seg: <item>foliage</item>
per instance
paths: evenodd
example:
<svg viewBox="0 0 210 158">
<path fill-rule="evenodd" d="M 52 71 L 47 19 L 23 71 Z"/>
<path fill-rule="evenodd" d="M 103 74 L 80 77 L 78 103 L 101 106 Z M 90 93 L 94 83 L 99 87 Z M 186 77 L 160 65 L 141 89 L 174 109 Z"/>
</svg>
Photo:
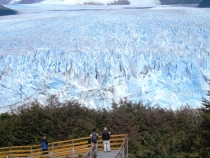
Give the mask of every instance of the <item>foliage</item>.
<svg viewBox="0 0 210 158">
<path fill-rule="evenodd" d="M 202 110 L 201 117 L 202 115 L 202 120 L 201 127 L 199 127 L 203 130 L 200 131 L 201 135 L 200 140 L 199 138 L 200 155 L 205 158 L 206 157 L 210 157 L 210 127 L 209 129 L 210 125 L 210 100 L 209 100 L 205 98 L 203 98 L 203 103 L 202 101 L 203 107 L 200 109 Z M 210 91 L 207 91 L 207 97 L 210 97 Z"/>
<path fill-rule="evenodd" d="M 21 145 L 39 144 L 43 136 L 47 136 L 48 142 L 57 141 L 88 136 L 94 127 L 100 135 L 106 125 L 112 134 L 127 133 L 129 137 L 129 157 L 165 158 L 188 157 L 198 156 L 198 151 L 200 155 L 208 155 L 210 150 L 207 147 L 209 144 L 209 138 L 205 138 L 209 135 L 209 118 L 208 110 L 209 102 L 205 100 L 206 108 L 202 109 L 203 113 L 203 121 L 201 118 L 200 109 L 193 109 L 188 105 L 184 106 L 177 110 L 165 109 L 158 107 L 153 107 L 148 104 L 144 106 L 141 102 L 137 103 L 133 103 L 126 101 L 121 101 L 118 103 L 113 103 L 112 110 L 102 109 L 90 109 L 76 102 L 68 101 L 61 104 L 55 96 L 51 96 L 43 106 L 37 101 L 23 105 L 16 110 L 10 113 L 4 113 L 0 115 L 0 146 Z M 200 147 L 202 143 L 207 144 L 205 149 Z M 202 134 L 203 138 L 200 137 L 201 126 L 204 130 Z"/>
</svg>

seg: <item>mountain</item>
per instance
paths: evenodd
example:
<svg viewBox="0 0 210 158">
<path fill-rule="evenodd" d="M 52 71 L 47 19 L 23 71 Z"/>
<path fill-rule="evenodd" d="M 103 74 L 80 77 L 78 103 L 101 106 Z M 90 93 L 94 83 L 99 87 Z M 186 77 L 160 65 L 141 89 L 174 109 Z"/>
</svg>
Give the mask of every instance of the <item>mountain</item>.
<svg viewBox="0 0 210 158">
<path fill-rule="evenodd" d="M 0 16 L 13 15 L 17 14 L 17 11 L 7 8 L 2 5 L 0 5 Z"/>
<path fill-rule="evenodd" d="M 164 5 L 179 4 L 198 4 L 203 0 L 160 0 L 161 4 Z"/>
<path fill-rule="evenodd" d="M 84 2 L 83 5 L 104 5 L 102 3 L 92 2 Z"/>
<path fill-rule="evenodd" d="M 160 1 L 162 5 L 177 4 L 197 4 L 201 3 L 202 0 L 160 0 Z M 0 0 L 0 4 L 18 3 L 27 4 L 35 3 L 44 1 L 45 3 L 45 0 L 22 0 L 15 2 L 17 1 L 9 0 Z M 130 0 L 131 4 L 136 4 L 140 5 L 142 3 L 147 3 L 143 1 L 140 2 L 136 0 Z M 84 1 L 80 0 L 74 3 L 76 4 L 77 2 L 79 3 L 90 2 L 88 1 Z M 46 3 L 54 3 L 56 0 L 47 0 L 48 2 Z M 58 2 L 62 3 L 65 2 L 65 1 L 66 0 L 62 1 L 57 0 L 57 2 L 60 3 Z M 107 0 L 108 1 L 103 4 L 106 4 L 112 2 Z M 98 3 L 103 3 L 101 2 L 103 1 L 99 0 L 98 1 Z M 72 3 L 71 0 L 70 2 Z M 93 1 L 96 2 L 97 2 L 97 1 Z M 157 0 L 153 0 L 155 1 Z"/>
<path fill-rule="evenodd" d="M 130 5 L 130 1 L 126 0 L 117 0 L 119 1 L 115 1 L 111 3 L 108 3 L 108 5 Z"/>
<path fill-rule="evenodd" d="M 0 0 L 0 4 L 9 4 L 11 0 Z"/>
<path fill-rule="evenodd" d="M 44 0 L 22 0 L 18 3 L 21 4 L 29 4 L 38 3 Z"/>
<path fill-rule="evenodd" d="M 160 1 L 162 5 L 177 4 L 197 4 L 201 3 L 202 0 L 160 0 Z M 18 3 L 25 4 L 29 4 L 43 2 L 41 1 L 45 2 L 45 0 L 20 0 L 16 1 L 12 0 L 0 0 L 0 4 Z M 129 4 L 127 0 L 123 1 L 125 0 L 120 0 L 119 2 L 117 1 L 111 3 L 115 4 Z M 148 2 L 143 2 L 146 0 L 140 2 L 135 0 L 131 0 L 130 2 L 135 5 L 136 4 L 141 5 L 139 4 L 143 4 Z M 91 2 L 83 0 L 85 1 L 83 1 L 80 0 L 77 2 L 81 4 L 86 3 L 91 3 Z M 56 2 L 56 0 L 47 0 L 47 3 L 52 3 Z M 100 3 L 103 1 L 99 0 L 97 1 L 99 2 L 95 1 L 92 3 Z M 66 2 L 64 1 L 66 0 L 62 1 L 57 0 L 58 3 L 61 3 Z M 106 0 L 108 1 L 103 4 L 110 4 L 111 1 Z M 157 3 L 158 3 L 157 0 L 153 0 Z M 71 0 L 70 2 L 72 3 Z M 75 3 L 76 5 L 76 0 Z"/>
<path fill-rule="evenodd" d="M 199 5 L 200 8 L 210 8 L 210 1 L 208 0 L 203 0 Z"/>
<path fill-rule="evenodd" d="M 17 105 L 36 99 L 42 103 L 52 95 L 57 95 L 60 101 L 71 100 L 76 100 L 89 107 L 98 108 L 110 108 L 112 101 L 128 100 L 135 102 L 141 101 L 145 103 L 151 102 L 151 106 L 158 106 L 176 109 L 183 104 L 188 104 L 196 108 L 201 105 L 202 97 L 206 97 L 206 92 L 210 76 L 210 52 L 209 48 L 210 38 L 210 31 L 209 22 L 210 10 L 197 9 L 197 7 L 161 6 L 157 6 L 153 8 L 147 8 L 135 7 L 128 5 L 127 7 L 116 5 L 117 6 L 49 5 L 34 4 L 32 5 L 10 5 L 11 8 L 22 13 L 18 15 L 7 17 L 1 17 L 0 42 L 0 106 Z"/>
<path fill-rule="evenodd" d="M 140 0 L 142 1 L 136 0 L 129 0 L 131 1 L 125 0 L 121 0 L 113 2 L 114 1 L 108 0 L 98 0 L 94 1 L 86 0 L 0 0 L 0 4 L 24 4 L 41 3 L 39 2 L 46 4 L 72 4 L 105 4 L 110 4 L 112 1 L 112 4 L 116 4 L 120 5 L 125 4 L 127 5 L 131 3 L 133 5 L 143 5 L 143 6 L 147 5 L 151 5 L 160 4 L 159 0 Z"/>
</svg>

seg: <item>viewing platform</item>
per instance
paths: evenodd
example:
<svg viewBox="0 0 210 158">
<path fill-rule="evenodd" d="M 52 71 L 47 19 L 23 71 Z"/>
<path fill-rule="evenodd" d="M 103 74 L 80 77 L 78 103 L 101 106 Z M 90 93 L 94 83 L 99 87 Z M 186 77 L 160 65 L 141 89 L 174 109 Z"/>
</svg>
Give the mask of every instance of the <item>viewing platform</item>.
<svg viewBox="0 0 210 158">
<path fill-rule="evenodd" d="M 103 144 L 101 136 L 99 136 L 98 144 L 94 146 L 93 147 L 90 143 L 89 145 L 88 142 L 89 137 L 80 138 L 76 139 L 62 141 L 49 143 L 48 145 L 48 149 L 47 153 L 43 154 L 43 152 L 41 148 L 41 143 L 40 145 L 24 146 L 13 146 L 0 148 L 0 158 L 23 158 L 21 157 L 36 158 L 44 157 L 55 158 L 57 157 L 62 158 L 128 158 L 128 139 L 127 134 L 114 134 L 116 135 L 111 135 L 110 142 L 111 148 L 111 152 L 106 152 L 106 154 L 103 150 Z"/>
</svg>

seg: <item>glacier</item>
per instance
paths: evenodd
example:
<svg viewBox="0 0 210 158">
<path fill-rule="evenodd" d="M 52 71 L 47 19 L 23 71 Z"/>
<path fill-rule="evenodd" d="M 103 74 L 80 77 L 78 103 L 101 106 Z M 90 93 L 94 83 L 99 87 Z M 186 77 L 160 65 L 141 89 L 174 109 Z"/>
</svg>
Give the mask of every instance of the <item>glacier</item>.
<svg viewBox="0 0 210 158">
<path fill-rule="evenodd" d="M 135 102 L 141 101 L 144 103 L 150 103 L 152 107 L 158 105 L 164 108 L 169 108 L 176 109 L 183 105 L 188 104 L 195 108 L 201 106 L 202 97 L 207 97 L 206 92 L 209 88 L 208 84 L 210 77 L 210 29 L 209 25 L 210 13 L 210 9 L 202 9 L 192 6 L 164 6 L 158 5 L 154 7 L 130 6 L 92 6 L 70 5 L 55 5 L 43 4 L 19 5 L 4 5 L 7 7 L 19 11 L 18 15 L 0 17 L 0 111 L 7 111 L 11 107 L 15 108 L 24 103 L 37 100 L 43 103 L 52 95 L 56 95 L 60 101 L 71 100 L 76 100 L 88 107 L 93 108 L 111 108 L 112 101 L 128 100 Z"/>
<path fill-rule="evenodd" d="M 109 3 L 114 2 L 114 0 L 96 0 L 98 1 L 90 0 L 61 0 L 63 1 L 59 0 L 26 0 L 28 1 L 20 0 L 7 0 L 6 3 L 9 4 L 18 4 L 20 3 L 24 4 L 26 3 L 30 4 L 34 3 L 49 4 L 65 4 L 69 5 L 82 4 L 85 2 L 95 2 L 100 3 L 104 5 L 108 4 Z M 154 6 L 160 4 L 160 1 L 158 0 L 140 0 L 142 1 L 136 0 L 129 0 L 132 6 L 133 5 L 141 5 L 141 7 L 144 6 L 144 7 L 149 6 Z M 5 1 L 3 0 L 2 3 L 5 4 Z M 0 0 L 0 4 L 1 4 L 1 0 Z"/>
<path fill-rule="evenodd" d="M 85 2 L 96 2 L 104 4 L 106 4 L 116 1 L 114 0 L 95 0 L 97 1 L 89 0 L 65 0 L 61 1 L 57 0 L 44 0 L 40 3 L 47 4 L 54 4 L 52 3 L 57 4 L 63 3 L 70 4 L 83 4 Z M 129 0 L 132 6 L 133 5 L 149 6 L 153 6 L 161 3 L 160 2 L 159 0 L 140 0 L 142 1 L 136 0 Z"/>
</svg>

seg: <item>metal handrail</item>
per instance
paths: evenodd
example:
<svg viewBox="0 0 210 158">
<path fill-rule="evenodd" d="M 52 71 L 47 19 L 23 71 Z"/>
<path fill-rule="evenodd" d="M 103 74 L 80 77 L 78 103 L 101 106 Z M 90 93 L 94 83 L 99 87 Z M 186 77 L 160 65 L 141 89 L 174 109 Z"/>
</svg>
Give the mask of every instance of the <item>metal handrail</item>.
<svg viewBox="0 0 210 158">
<path fill-rule="evenodd" d="M 117 158 L 126 158 L 124 157 L 128 158 L 128 136 L 126 135 L 122 144 L 116 156 L 114 157 Z"/>
<path fill-rule="evenodd" d="M 94 144 L 96 145 L 93 145 L 83 158 L 96 158 L 97 154 L 97 150 L 98 144 Z"/>
</svg>

